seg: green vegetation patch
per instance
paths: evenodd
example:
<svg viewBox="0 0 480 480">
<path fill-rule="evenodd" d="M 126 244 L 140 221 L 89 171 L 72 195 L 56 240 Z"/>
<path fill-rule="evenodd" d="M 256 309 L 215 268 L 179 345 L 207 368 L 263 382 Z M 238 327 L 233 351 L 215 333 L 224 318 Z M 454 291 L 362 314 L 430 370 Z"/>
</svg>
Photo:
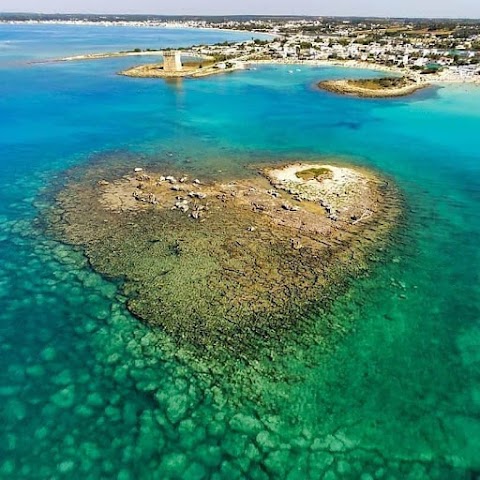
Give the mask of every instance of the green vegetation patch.
<svg viewBox="0 0 480 480">
<path fill-rule="evenodd" d="M 307 181 L 317 179 L 319 176 L 323 179 L 332 177 L 332 172 L 329 168 L 321 167 L 319 168 L 312 168 L 296 172 L 296 176 L 301 179 Z"/>
<path fill-rule="evenodd" d="M 376 90 L 393 89 L 406 87 L 412 83 L 412 81 L 404 77 L 384 77 L 386 78 L 370 79 L 349 80 L 348 84 L 362 88 L 372 90 Z"/>
</svg>

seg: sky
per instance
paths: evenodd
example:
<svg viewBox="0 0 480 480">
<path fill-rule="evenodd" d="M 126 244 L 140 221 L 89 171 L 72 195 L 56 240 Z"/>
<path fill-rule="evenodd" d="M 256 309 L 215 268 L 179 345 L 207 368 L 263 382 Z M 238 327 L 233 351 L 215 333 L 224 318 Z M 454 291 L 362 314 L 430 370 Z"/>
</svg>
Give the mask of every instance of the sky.
<svg viewBox="0 0 480 480">
<path fill-rule="evenodd" d="M 453 1 L 441 0 L 319 0 L 243 0 L 234 2 L 222 0 L 175 0 L 167 2 L 162 0 L 0 0 L 0 12 L 78 13 L 114 13 L 123 14 L 132 13 L 184 15 L 221 15 L 246 14 L 291 15 L 346 16 L 418 17 L 447 17 L 480 18 L 480 0 L 457 0 Z"/>
</svg>

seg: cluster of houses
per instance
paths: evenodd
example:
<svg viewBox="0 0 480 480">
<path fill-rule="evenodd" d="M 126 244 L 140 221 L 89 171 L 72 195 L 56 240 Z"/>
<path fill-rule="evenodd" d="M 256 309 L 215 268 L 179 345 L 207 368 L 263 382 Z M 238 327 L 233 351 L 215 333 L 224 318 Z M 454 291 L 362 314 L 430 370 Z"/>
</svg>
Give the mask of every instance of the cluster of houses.
<svg viewBox="0 0 480 480">
<path fill-rule="evenodd" d="M 270 45 L 270 52 L 273 57 L 280 58 L 318 59 L 322 60 L 333 59 L 369 61 L 391 65 L 417 67 L 424 67 L 428 64 L 435 63 L 439 65 L 448 66 L 456 64 L 460 60 L 464 63 L 469 63 L 469 59 L 472 64 L 480 63 L 480 52 L 466 49 L 463 45 L 450 49 L 429 48 L 421 42 L 415 43 L 398 43 L 390 42 L 384 43 L 372 42 L 367 44 L 352 42 L 339 42 L 328 38 L 318 41 L 309 42 L 304 38 L 290 39 L 285 43 L 276 42 Z"/>
<path fill-rule="evenodd" d="M 358 35 L 353 38 L 350 32 L 347 37 L 340 34 L 350 30 L 340 31 L 336 30 L 334 35 L 315 36 L 303 33 L 282 34 L 265 41 L 253 40 L 242 42 L 199 47 L 199 53 L 206 54 L 223 55 L 227 58 L 244 59 L 266 59 L 279 60 L 283 59 L 300 60 L 353 60 L 376 63 L 382 65 L 409 68 L 416 70 L 451 68 L 467 74 L 475 74 L 480 73 L 480 35 L 474 36 L 467 41 L 459 42 L 450 47 L 452 41 L 443 39 L 439 41 L 428 36 L 406 39 L 401 37 L 378 36 L 373 40 L 366 35 Z"/>
<path fill-rule="evenodd" d="M 101 16 L 93 18 L 39 18 L 17 20 L 2 19 L 7 22 L 76 23 L 93 23 L 97 25 L 137 25 L 155 27 L 221 28 L 266 33 L 270 34 L 270 40 L 253 39 L 243 42 L 193 47 L 194 52 L 218 58 L 220 68 L 229 68 L 229 62 L 260 59 L 273 60 L 353 60 L 420 70 L 448 68 L 466 75 L 480 74 L 480 22 L 466 21 L 462 24 L 444 21 L 443 23 L 431 20 L 361 20 L 321 17 L 288 18 L 274 17 L 253 17 L 161 18 L 136 18 Z"/>
</svg>

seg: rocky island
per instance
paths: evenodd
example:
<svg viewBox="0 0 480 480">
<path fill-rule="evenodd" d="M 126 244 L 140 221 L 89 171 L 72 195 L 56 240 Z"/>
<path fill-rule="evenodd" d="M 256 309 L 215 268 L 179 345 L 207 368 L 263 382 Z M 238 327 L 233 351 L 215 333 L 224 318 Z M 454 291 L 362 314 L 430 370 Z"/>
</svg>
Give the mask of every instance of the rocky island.
<svg viewBox="0 0 480 480">
<path fill-rule="evenodd" d="M 244 69 L 243 64 L 230 64 L 221 62 L 220 64 L 210 63 L 207 62 L 205 66 L 200 63 L 187 65 L 185 68 L 179 71 L 169 72 L 164 70 L 163 64 L 146 64 L 133 67 L 119 72 L 119 75 L 138 78 L 162 78 L 166 79 L 175 78 L 183 78 L 187 77 L 194 78 L 203 77 L 240 70 Z"/>
<path fill-rule="evenodd" d="M 227 61 L 217 61 L 214 57 L 202 56 L 198 58 L 182 61 L 181 55 L 179 51 L 165 51 L 163 54 L 163 62 L 159 63 L 139 65 L 119 72 L 119 75 L 140 78 L 159 78 L 170 79 L 190 77 L 191 78 L 209 76 L 243 69 L 245 65 L 241 62 Z"/>
<path fill-rule="evenodd" d="M 326 305 L 344 290 L 350 278 L 365 270 L 370 256 L 385 245 L 399 219 L 401 208 L 397 193 L 389 183 L 372 172 L 361 169 L 327 164 L 307 164 L 297 163 L 284 166 L 262 167 L 240 179 L 208 180 L 178 171 L 156 171 L 139 167 L 118 173 L 91 167 L 57 193 L 54 206 L 48 215 L 50 231 L 66 242 L 83 247 L 94 269 L 110 277 L 121 279 L 129 310 L 148 324 L 163 329 L 180 343 L 189 345 L 203 354 L 254 355 L 258 347 L 284 344 L 289 332 L 302 328 L 302 318 L 312 305 Z"/>
<path fill-rule="evenodd" d="M 426 83 L 421 83 L 412 79 L 404 77 L 386 77 L 375 79 L 352 79 L 332 80 L 322 81 L 317 84 L 319 88 L 333 93 L 368 98 L 377 98 L 400 97 L 410 95 L 417 91 L 430 86 Z"/>
</svg>

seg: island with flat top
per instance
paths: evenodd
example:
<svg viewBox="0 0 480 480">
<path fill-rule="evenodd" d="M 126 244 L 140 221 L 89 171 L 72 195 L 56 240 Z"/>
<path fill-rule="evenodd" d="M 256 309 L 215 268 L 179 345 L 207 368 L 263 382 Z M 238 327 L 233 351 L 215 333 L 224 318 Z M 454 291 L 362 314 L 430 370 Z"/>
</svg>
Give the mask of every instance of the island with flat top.
<svg viewBox="0 0 480 480">
<path fill-rule="evenodd" d="M 181 70 L 173 71 L 166 71 L 162 63 L 156 64 L 144 64 L 121 71 L 118 75 L 140 78 L 162 78 L 166 79 L 173 78 L 183 78 L 187 77 L 194 78 L 203 77 L 236 71 L 244 69 L 243 64 L 237 62 L 233 63 L 225 62 L 220 62 L 216 63 L 207 61 L 202 63 L 198 62 L 187 62 Z"/>
<path fill-rule="evenodd" d="M 186 61 L 182 61 L 181 53 L 178 51 L 165 51 L 163 54 L 163 62 L 159 64 L 147 64 L 138 66 L 119 72 L 120 75 L 141 78 L 162 78 L 166 79 L 190 77 L 203 77 L 243 69 L 244 67 L 243 63 L 234 61 L 218 61 L 217 58 L 204 56 L 197 59 L 190 59 Z"/>
<path fill-rule="evenodd" d="M 406 77 L 385 77 L 383 78 L 361 79 L 352 79 L 330 80 L 322 81 L 317 84 L 319 88 L 330 92 L 345 95 L 368 98 L 378 98 L 399 97 L 411 95 L 417 91 L 430 86 L 426 83 L 421 83 Z"/>
<path fill-rule="evenodd" d="M 197 178 L 193 172 L 131 168 L 122 172 L 90 166 L 79 175 L 69 174 L 70 181 L 57 195 L 47 219 L 51 232 L 63 241 L 83 247 L 93 268 L 106 276 L 121 279 L 129 310 L 143 321 L 166 332 L 183 345 L 187 344 L 203 355 L 225 353 L 235 356 L 255 356 L 259 346 L 268 345 L 269 350 L 284 345 L 288 334 L 302 329 L 308 311 L 315 306 L 325 308 L 343 292 L 351 279 L 366 270 L 373 255 L 385 247 L 398 223 L 402 209 L 398 194 L 392 184 L 372 171 L 356 167 L 318 163 L 296 163 L 261 167 L 247 173 L 244 178 Z"/>
</svg>

